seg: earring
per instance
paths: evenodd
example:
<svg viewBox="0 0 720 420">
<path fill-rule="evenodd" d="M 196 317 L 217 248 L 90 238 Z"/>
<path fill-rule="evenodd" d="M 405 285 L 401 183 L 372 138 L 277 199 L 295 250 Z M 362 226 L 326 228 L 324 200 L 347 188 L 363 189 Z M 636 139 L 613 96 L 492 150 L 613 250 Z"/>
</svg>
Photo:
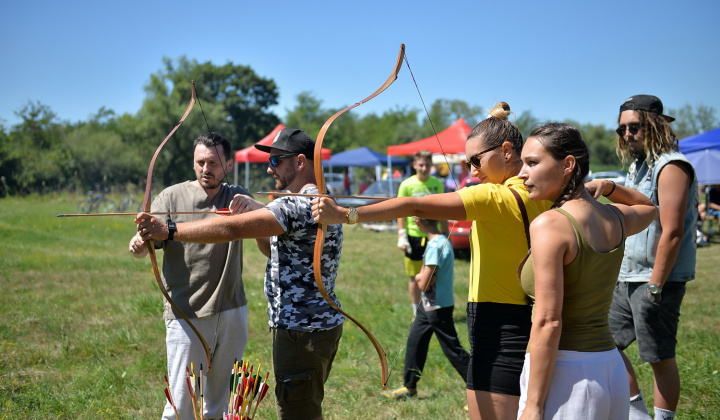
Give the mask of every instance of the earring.
<svg viewBox="0 0 720 420">
<path fill-rule="evenodd" d="M 509 160 L 509 156 L 505 156 L 504 160 L 505 158 L 505 161 L 507 161 Z"/>
</svg>

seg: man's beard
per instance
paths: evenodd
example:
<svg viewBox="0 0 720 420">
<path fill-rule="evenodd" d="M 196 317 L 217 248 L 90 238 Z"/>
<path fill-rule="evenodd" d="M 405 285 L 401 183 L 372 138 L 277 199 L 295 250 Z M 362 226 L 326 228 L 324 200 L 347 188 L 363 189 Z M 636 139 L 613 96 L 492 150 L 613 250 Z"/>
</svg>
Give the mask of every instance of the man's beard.
<svg viewBox="0 0 720 420">
<path fill-rule="evenodd" d="M 275 187 L 276 190 L 286 190 L 289 184 L 293 181 L 297 174 L 296 170 L 293 168 L 292 170 L 285 173 L 284 176 L 279 176 L 276 178 Z"/>
<path fill-rule="evenodd" d="M 202 175 L 197 178 L 197 179 L 201 186 L 206 189 L 214 189 L 220 186 L 222 180 L 218 180 L 214 175 L 212 175 L 207 179 L 203 179 Z"/>
</svg>

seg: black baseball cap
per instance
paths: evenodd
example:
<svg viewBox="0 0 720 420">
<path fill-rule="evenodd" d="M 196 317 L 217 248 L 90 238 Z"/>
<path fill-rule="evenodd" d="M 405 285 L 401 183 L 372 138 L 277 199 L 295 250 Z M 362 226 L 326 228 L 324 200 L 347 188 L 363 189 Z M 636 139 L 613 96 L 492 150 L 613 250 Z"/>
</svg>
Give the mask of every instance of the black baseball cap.
<svg viewBox="0 0 720 420">
<path fill-rule="evenodd" d="M 254 146 L 258 149 L 264 152 L 270 153 L 273 148 L 293 153 L 303 154 L 308 160 L 313 160 L 315 146 L 315 142 L 310 136 L 300 129 L 286 128 L 280 131 L 270 146 L 255 144 Z"/>
<path fill-rule="evenodd" d="M 675 121 L 675 118 L 665 115 L 663 115 L 663 105 L 660 99 L 652 95 L 634 95 L 626 100 L 620 107 L 620 113 L 627 110 L 642 110 L 651 112 L 664 118 L 669 122 Z"/>
</svg>

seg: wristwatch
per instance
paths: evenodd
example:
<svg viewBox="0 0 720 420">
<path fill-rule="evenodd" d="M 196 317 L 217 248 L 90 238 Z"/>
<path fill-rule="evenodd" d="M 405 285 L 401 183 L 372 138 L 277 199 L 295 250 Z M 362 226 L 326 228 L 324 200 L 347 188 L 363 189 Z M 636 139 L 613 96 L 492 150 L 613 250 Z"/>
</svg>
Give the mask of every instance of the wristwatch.
<svg viewBox="0 0 720 420">
<path fill-rule="evenodd" d="M 657 295 L 661 294 L 662 290 L 662 288 L 657 286 L 657 285 L 652 284 L 648 284 L 648 291 L 653 295 Z"/>
<path fill-rule="evenodd" d="M 173 240 L 175 234 L 177 230 L 176 225 L 176 223 L 171 221 L 167 223 L 168 232 L 168 236 L 167 240 Z"/>
<path fill-rule="evenodd" d="M 355 207 L 351 207 L 349 208 L 349 212 L 347 215 L 348 224 L 355 224 L 358 220 L 359 216 L 357 211 Z"/>
</svg>

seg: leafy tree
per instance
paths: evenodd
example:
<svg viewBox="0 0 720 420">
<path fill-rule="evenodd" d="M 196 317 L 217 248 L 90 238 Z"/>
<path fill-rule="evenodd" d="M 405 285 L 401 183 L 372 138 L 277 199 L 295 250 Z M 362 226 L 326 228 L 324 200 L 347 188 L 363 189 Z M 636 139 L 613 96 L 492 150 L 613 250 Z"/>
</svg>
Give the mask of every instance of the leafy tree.
<svg viewBox="0 0 720 420">
<path fill-rule="evenodd" d="M 310 136 L 314 138 L 323 124 L 331 115 L 328 110 L 322 108 L 322 101 L 316 98 L 312 92 L 304 91 L 296 95 L 297 104 L 291 109 L 286 109 L 285 124 L 288 127 L 301 129 L 307 132 Z"/>
<path fill-rule="evenodd" d="M 430 106 L 429 114 L 436 131 L 440 131 L 455 122 L 458 118 L 463 118 L 471 127 L 475 125 L 484 118 L 483 108 L 479 106 L 472 106 L 461 100 L 438 99 Z M 423 126 L 430 131 L 423 137 L 426 137 L 433 134 L 430 122 L 424 114 L 420 119 L 424 121 Z"/>
<path fill-rule="evenodd" d="M 198 95 L 207 102 L 221 104 L 221 109 L 226 112 L 233 127 L 233 132 L 228 132 L 228 137 L 237 148 L 243 148 L 249 146 L 274 128 L 279 122 L 279 118 L 266 110 L 278 103 L 278 89 L 276 84 L 273 80 L 258 76 L 251 67 L 229 63 L 222 66 L 216 66 L 209 62 L 199 64 L 192 62 L 197 66 L 193 69 L 192 74 L 198 86 Z M 179 62 L 184 62 L 186 58 L 182 57 Z"/>
<path fill-rule="evenodd" d="M 538 124 L 539 120 L 534 116 L 530 110 L 525 110 L 518 115 L 514 121 L 514 123 L 518 128 L 523 135 L 524 139 L 527 139 L 534 126 Z"/>
<path fill-rule="evenodd" d="M 590 165 L 595 171 L 604 170 L 610 168 L 616 169 L 622 167 L 616 153 L 616 149 L 615 132 L 611 129 L 606 128 L 604 125 L 580 124 L 571 120 L 565 120 L 566 123 L 573 125 L 579 129 L 588 147 L 590 154 Z"/>
<path fill-rule="evenodd" d="M 322 108 L 322 101 L 318 99 L 310 91 L 304 91 L 296 96 L 297 102 L 295 107 L 286 111 L 285 125 L 289 127 L 301 129 L 307 133 L 313 138 L 316 139 L 323 124 L 334 114 L 342 108 L 334 109 Z M 325 135 L 323 143 L 323 147 L 331 149 L 335 153 L 353 148 L 358 146 L 356 132 L 356 126 L 358 119 L 356 114 L 350 111 L 337 118 Z"/>
<path fill-rule="evenodd" d="M 694 107 L 687 103 L 686 105 L 678 109 L 669 109 L 667 114 L 676 118 L 673 124 L 674 131 L 678 138 L 681 139 L 705 132 L 717 128 L 720 124 L 714 107 L 708 106 L 701 104 Z"/>
<path fill-rule="evenodd" d="M 77 188 L 88 188 L 95 189 L 137 181 L 141 174 L 145 173 L 147 161 L 142 155 L 138 154 L 132 142 L 125 141 L 123 134 L 125 128 L 120 122 L 126 122 L 129 116 L 117 119 L 114 112 L 103 107 L 86 122 L 81 122 L 67 128 L 64 141 L 67 149 L 72 157 L 69 166 L 72 171 L 71 183 Z"/>
<path fill-rule="evenodd" d="M 13 180 L 12 174 L 17 172 L 18 161 L 10 157 L 10 140 L 2 120 L 0 120 L 0 199 L 12 193 L 7 182 Z"/>
<path fill-rule="evenodd" d="M 15 126 L 5 141 L 4 149 L 5 154 L 1 171 L 6 178 L 9 188 L 23 194 L 35 191 L 42 191 L 46 188 L 56 188 L 63 185 L 67 179 L 69 155 L 62 142 L 63 127 L 56 119 L 56 115 L 49 107 L 38 102 L 30 102 L 15 114 L 21 119 L 21 123 Z M 7 171 L 9 176 L 4 175 Z"/>
<path fill-rule="evenodd" d="M 163 149 L 156 162 L 155 179 L 165 185 L 193 178 L 191 158 L 193 141 L 201 132 L 213 131 L 220 132 L 232 142 L 234 148 L 239 149 L 251 144 L 273 129 L 280 119 L 266 109 L 277 103 L 277 90 L 274 81 L 257 76 L 250 67 L 228 64 L 218 67 L 208 62 L 201 64 L 194 60 L 188 60 L 183 56 L 174 63 L 169 58 L 164 59 L 164 69 L 152 75 L 145 89 L 147 96 L 137 117 L 139 126 L 143 127 L 142 134 L 145 138 L 138 149 L 149 159 L 161 141 L 170 132 L 184 112 L 191 97 L 191 80 L 195 80 L 198 97 L 198 102 L 181 127 Z"/>
<path fill-rule="evenodd" d="M 385 153 L 388 145 L 401 144 L 420 139 L 427 136 L 427 129 L 418 124 L 418 118 L 420 111 L 416 109 L 398 108 L 386 111 L 380 116 L 373 113 L 367 115 L 358 121 L 357 126 L 357 142 L 379 152 Z"/>
</svg>

